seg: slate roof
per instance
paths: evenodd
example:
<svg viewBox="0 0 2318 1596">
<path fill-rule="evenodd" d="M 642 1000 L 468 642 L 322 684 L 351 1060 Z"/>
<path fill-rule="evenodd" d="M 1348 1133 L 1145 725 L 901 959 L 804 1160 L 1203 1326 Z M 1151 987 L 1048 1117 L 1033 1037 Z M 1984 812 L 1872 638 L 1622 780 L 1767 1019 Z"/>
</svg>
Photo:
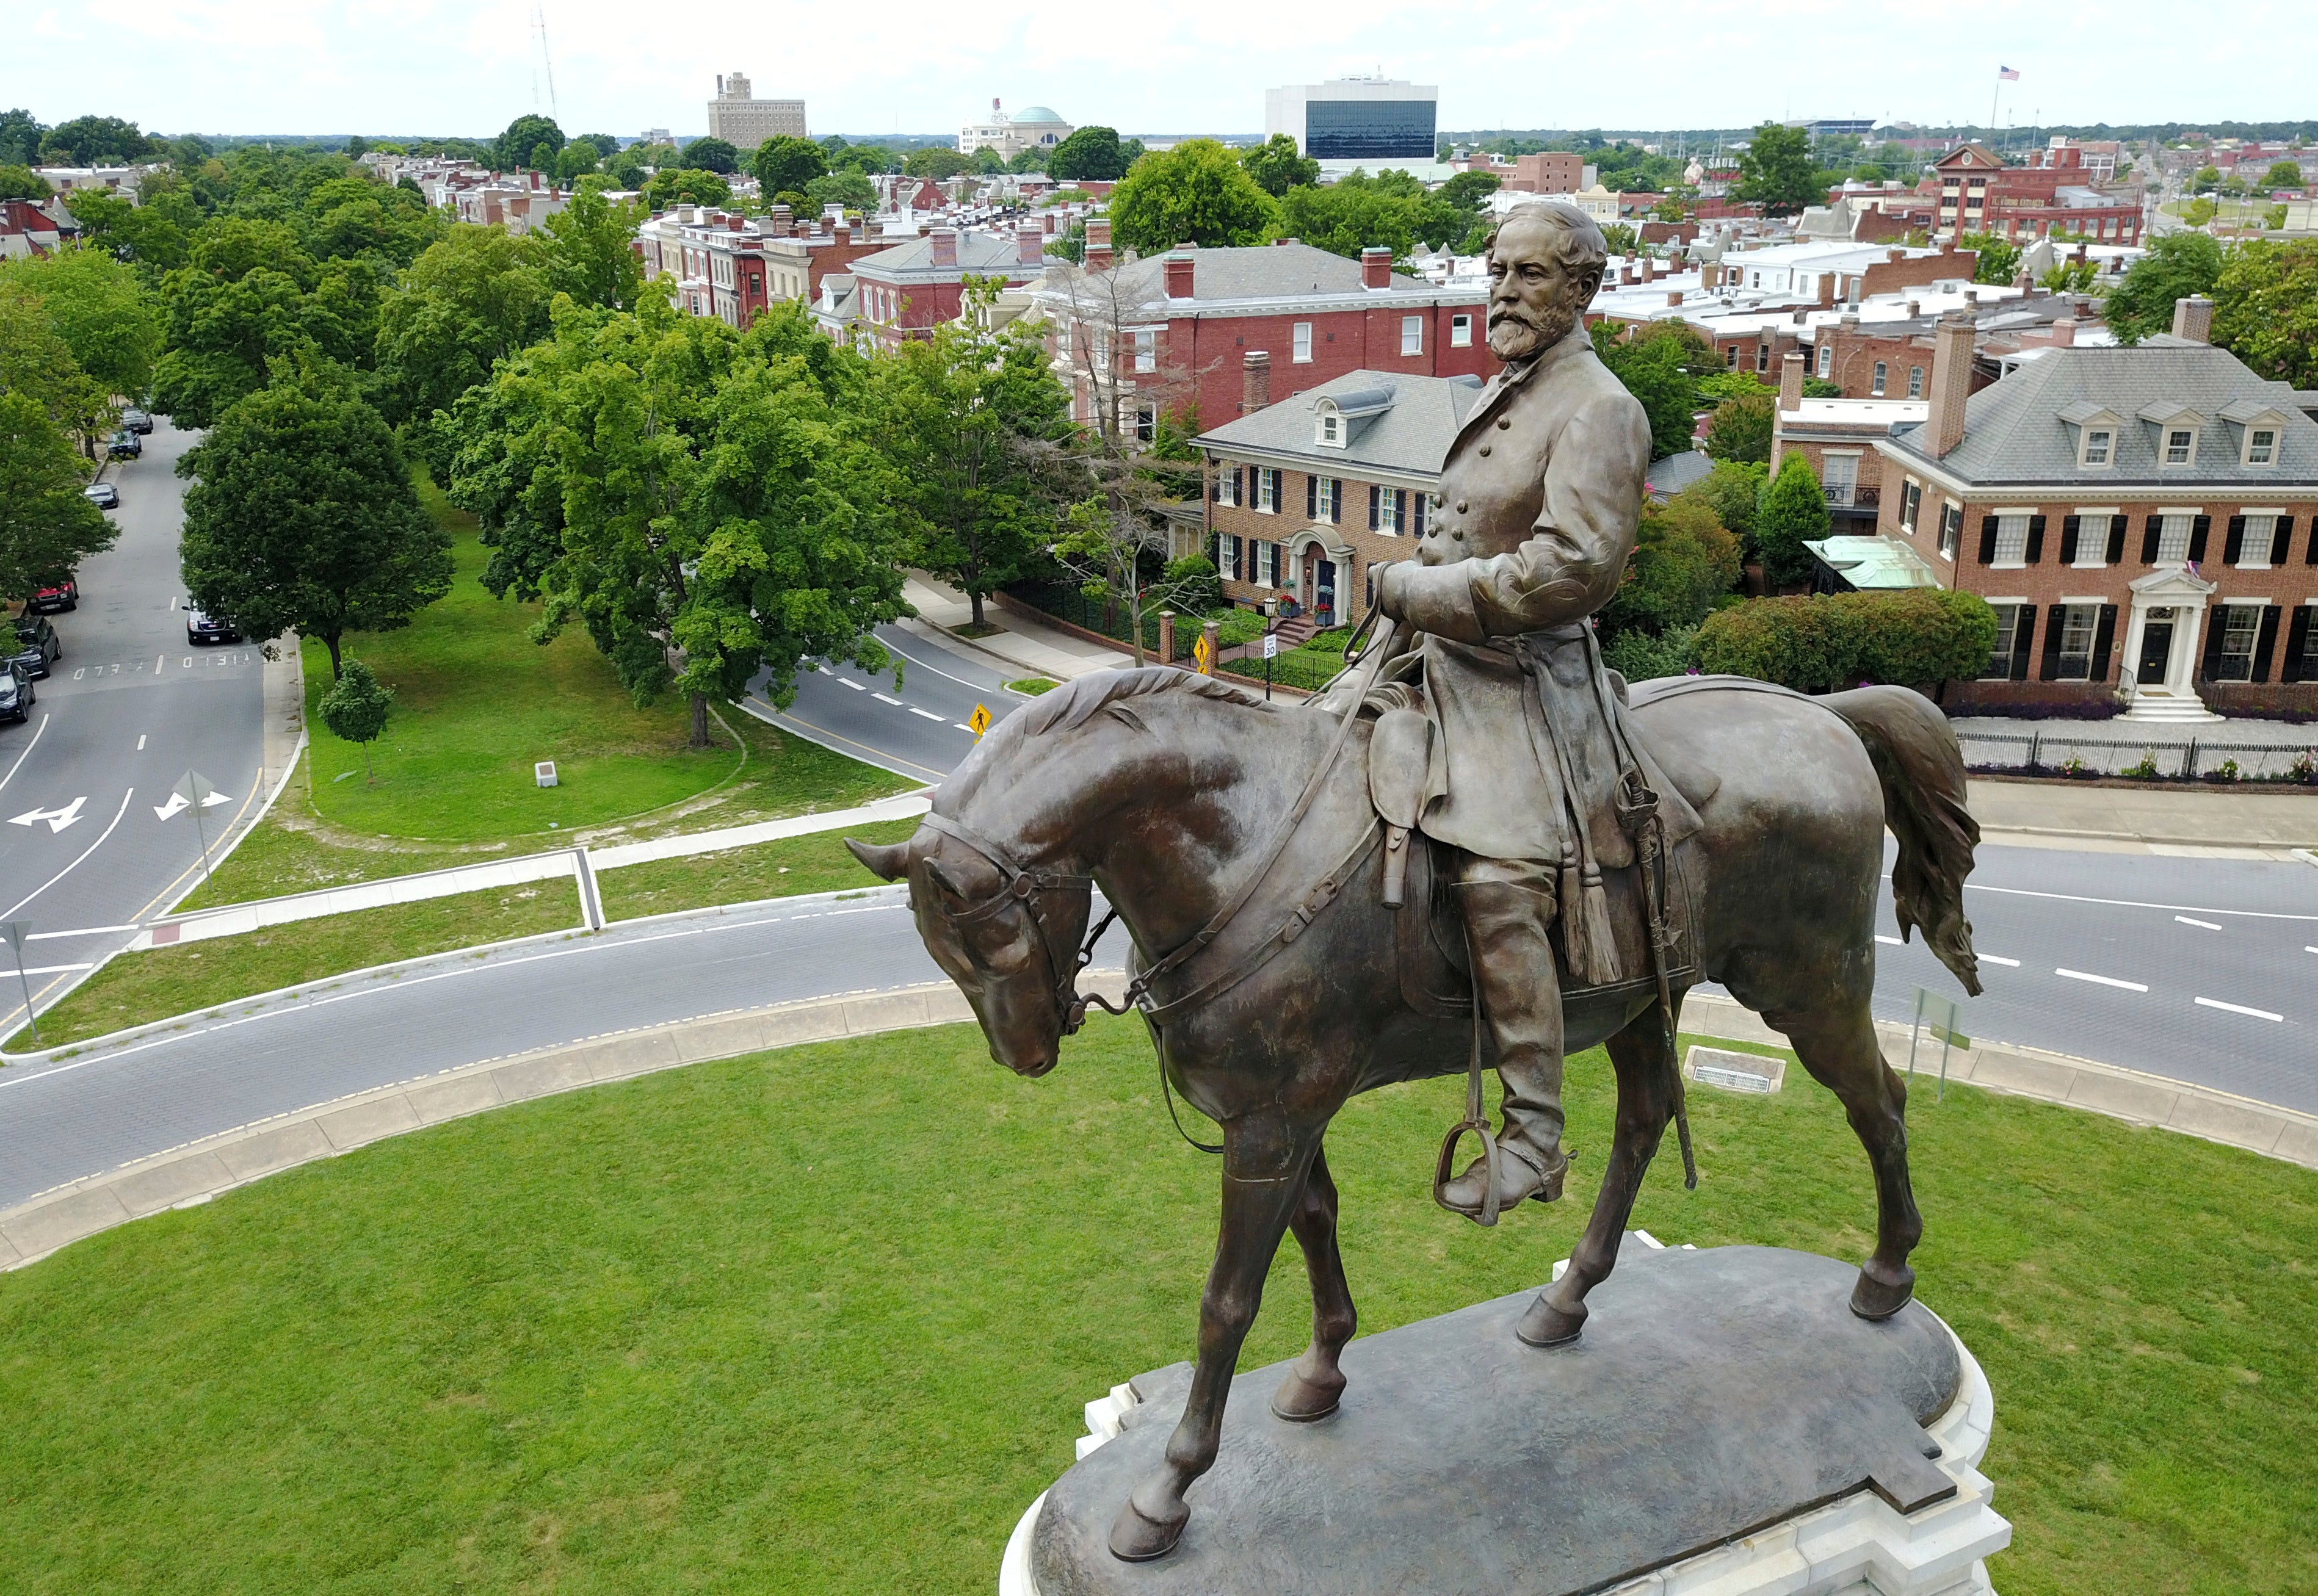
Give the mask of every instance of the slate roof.
<svg viewBox="0 0 2318 1596">
<path fill-rule="evenodd" d="M 1461 284 L 1451 290 L 1419 278 L 1393 275 L 1388 290 L 1364 291 L 1361 263 L 1301 243 L 1187 251 L 1194 263 L 1193 298 L 1206 301 L 1373 292 L 1379 300 L 1390 295 L 1481 300 L 1486 295 L 1478 285 Z M 1138 304 L 1164 302 L 1163 256 L 1148 256 L 1113 268 L 1121 292 Z"/>
<path fill-rule="evenodd" d="M 1651 498 L 1662 501 L 1710 476 L 1715 462 L 1702 451 L 1691 450 L 1664 457 L 1650 463 L 1646 478 L 1646 487 Z"/>
<path fill-rule="evenodd" d="M 1039 273 L 1044 265 L 1024 265 L 1020 260 L 1018 239 L 1011 233 L 1002 236 L 980 232 L 961 232 L 957 238 L 957 266 L 936 267 L 932 261 L 932 238 L 925 235 L 856 259 L 852 264 L 854 273 L 876 278 L 920 273 L 935 274 L 955 271 L 980 275 L 1002 274 L 1018 278 Z"/>
<path fill-rule="evenodd" d="M 1482 390 L 1478 379 L 1440 378 L 1357 370 L 1204 433 L 1195 441 L 1225 455 L 1239 451 L 1296 454 L 1330 464 L 1325 473 L 1358 477 L 1363 468 L 1403 474 L 1436 475 L 1463 419 Z M 1343 449 L 1319 445 L 1316 443 L 1317 412 L 1325 399 L 1350 411 L 1371 411 L 1380 398 L 1389 400 L 1372 413 L 1351 417 L 1347 444 Z"/>
<path fill-rule="evenodd" d="M 2318 483 L 2318 423 L 2300 410 L 2290 385 L 2262 381 L 2225 350 L 2161 335 L 2135 347 L 2055 347 L 1967 400 L 1965 438 L 1936 466 L 1950 474 L 1976 484 L 2047 483 L 2111 489 L 2129 485 L 2224 484 L 2243 486 Z M 2245 401 L 2283 415 L 2278 462 L 2273 466 L 2242 466 L 2242 428 L 2221 415 Z M 2203 419 L 2194 466 L 2160 468 L 2160 425 L 2139 417 L 2180 408 L 2196 411 Z M 2080 469 L 2076 429 L 2063 417 L 2086 417 L 2102 409 L 2120 418 L 2112 467 Z M 1922 426 L 1899 430 L 1892 444 L 1904 453 L 1931 461 Z"/>
</svg>

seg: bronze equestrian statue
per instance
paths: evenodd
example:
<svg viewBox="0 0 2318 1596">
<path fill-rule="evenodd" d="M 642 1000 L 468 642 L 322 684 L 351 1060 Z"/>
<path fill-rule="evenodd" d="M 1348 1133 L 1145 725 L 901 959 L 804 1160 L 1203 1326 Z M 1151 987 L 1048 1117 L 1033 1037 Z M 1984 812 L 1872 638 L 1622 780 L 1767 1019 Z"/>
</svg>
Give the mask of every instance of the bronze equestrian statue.
<svg viewBox="0 0 2318 1596">
<path fill-rule="evenodd" d="M 1485 1157 L 1453 1181 L 1444 1147 L 1435 1197 L 1491 1223 L 1505 1202 L 1559 1195 L 1561 1058 L 1605 1043 L 1619 1082 L 1614 1140 L 1591 1218 L 1564 1275 L 1533 1302 L 1516 1333 L 1542 1349 L 1578 1337 L 1588 1291 L 1609 1274 L 1644 1173 L 1682 1099 L 1674 1028 L 1686 988 L 1712 980 L 1788 1036 L 1802 1065 L 1841 1100 L 1875 1175 L 1878 1241 L 1854 1283 L 1852 1310 L 1879 1320 L 1908 1303 L 1921 1224 L 1909 1185 L 1902 1083 L 1882 1061 L 1870 1015 L 1883 828 L 1896 833 L 1895 908 L 1971 992 L 1980 990 L 1961 894 L 1976 842 L 1958 746 L 1939 711 L 1909 689 L 1874 686 L 1815 699 L 1735 677 L 1676 678 L 1632 689 L 1601 669 L 1583 619 L 1615 587 L 1639 512 L 1639 423 L 1573 327 L 1602 270 L 1591 222 L 1522 208 L 1493 249 L 1492 333 L 1511 361 L 1451 453 L 1441 533 L 1379 583 L 1385 631 L 1326 696 L 1291 709 L 1221 681 L 1166 668 L 1095 674 L 1063 686 L 1005 720 L 942 786 L 919 831 L 905 844 L 849 847 L 880 877 L 908 881 L 922 939 L 971 1002 L 998 1062 L 1029 1077 L 1048 1072 L 1087 1006 L 1076 991 L 1097 885 L 1135 945 L 1130 998 L 1152 1030 L 1164 1083 L 1223 1126 L 1222 1217 L 1189 1399 L 1159 1470 L 1138 1484 L 1111 1529 L 1113 1553 L 1132 1561 L 1164 1556 L 1190 1520 L 1184 1490 L 1213 1464 L 1230 1379 L 1279 1241 L 1291 1230 L 1304 1251 L 1314 1299 L 1313 1340 L 1271 1403 L 1282 1421 L 1316 1421 L 1336 1410 L 1356 1314 L 1335 1243 L 1336 1195 L 1322 1146 L 1329 1120 L 1352 1094 L 1402 1080 L 1465 1072 Z M 1494 1060 L 1506 1082 L 1503 1144 L 1479 1121 L 1479 1071 Z M 1490 812 L 1518 802 L 1544 805 L 1544 818 Z"/>
</svg>

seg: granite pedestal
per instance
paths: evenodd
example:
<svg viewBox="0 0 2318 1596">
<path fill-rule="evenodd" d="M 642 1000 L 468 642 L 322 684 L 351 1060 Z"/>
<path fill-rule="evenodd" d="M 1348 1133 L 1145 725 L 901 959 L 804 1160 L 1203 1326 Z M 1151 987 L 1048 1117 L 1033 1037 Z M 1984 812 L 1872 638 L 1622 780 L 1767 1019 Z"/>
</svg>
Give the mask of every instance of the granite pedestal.
<svg viewBox="0 0 2318 1596">
<path fill-rule="evenodd" d="M 1187 1493 L 1193 1517 L 1181 1546 L 1158 1562 L 1129 1565 L 1110 1555 L 1108 1528 L 1133 1484 L 1154 1466 L 1180 1413 L 1190 1366 L 1153 1371 L 1090 1405 L 1080 1459 L 1026 1515 L 1007 1551 L 1001 1596 L 1578 1596 L 1587 1592 L 1929 1596 L 1990 1592 L 1982 1559 L 2010 1541 L 1977 1466 L 1987 1446 L 1993 1401 L 1976 1361 L 1938 1318 L 1918 1303 L 1882 1324 L 1859 1321 L 1846 1309 L 1855 1268 L 1816 1255 L 1762 1247 L 1661 1250 L 1636 1232 L 1612 1278 L 1593 1292 L 1584 1338 L 1568 1347 L 1540 1350 L 1519 1342 L 1513 1327 L 1534 1294 L 1527 1291 L 1353 1341 L 1342 1359 L 1350 1383 L 1338 1413 L 1311 1425 L 1282 1422 L 1267 1407 L 1285 1364 L 1235 1379 L 1216 1466 Z"/>
</svg>

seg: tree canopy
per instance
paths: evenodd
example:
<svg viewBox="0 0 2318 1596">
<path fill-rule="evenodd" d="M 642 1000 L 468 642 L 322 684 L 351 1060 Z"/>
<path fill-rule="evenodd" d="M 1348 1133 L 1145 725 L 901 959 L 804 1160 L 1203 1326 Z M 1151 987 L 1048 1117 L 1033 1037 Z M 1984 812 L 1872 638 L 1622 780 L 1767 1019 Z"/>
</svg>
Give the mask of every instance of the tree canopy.
<svg viewBox="0 0 2318 1596">
<path fill-rule="evenodd" d="M 1831 522 L 1822 487 L 1806 457 L 1798 449 L 1787 453 L 1765 491 L 1754 525 L 1754 535 L 1766 580 L 1774 586 L 1790 587 L 1807 582 L 1811 573 L 1814 559 L 1803 542 L 1824 540 L 1829 533 Z"/>
<path fill-rule="evenodd" d="M 2216 301 L 2212 336 L 2262 377 L 2305 390 L 2318 389 L 2318 240 L 2301 238 L 2289 241 L 2253 240 L 2231 249 L 2213 289 Z"/>
<path fill-rule="evenodd" d="M 663 168 L 653 175 L 643 189 L 653 210 L 665 210 L 682 203 L 722 208 L 731 201 L 731 186 L 721 175 L 696 168 Z"/>
<path fill-rule="evenodd" d="M 1285 133 L 1272 134 L 1263 144 L 1241 150 L 1240 160 L 1258 186 L 1275 198 L 1295 186 L 1318 184 L 1320 163 L 1299 154 L 1295 139 Z"/>
<path fill-rule="evenodd" d="M 924 146 L 911 151 L 902 164 L 903 172 L 911 176 L 941 181 L 975 169 L 972 158 L 954 149 L 937 146 Z"/>
<path fill-rule="evenodd" d="M 461 228 L 423 254 L 382 305 L 376 354 L 381 408 L 394 422 L 426 417 L 452 406 L 467 389 L 488 379 L 494 363 L 546 334 L 551 293 L 547 247 L 537 238 L 491 228 Z"/>
<path fill-rule="evenodd" d="M 1278 215 L 1271 201 L 1231 152 L 1215 139 L 1191 139 L 1138 162 L 1112 193 L 1109 212 L 1117 246 L 1146 254 L 1160 253 L 1186 242 L 1209 248 L 1262 243 Z"/>
<path fill-rule="evenodd" d="M 778 135 L 763 142 L 754 153 L 750 167 L 766 199 L 784 192 L 809 193 L 808 185 L 830 171 L 828 156 L 821 146 L 807 139 Z"/>
<path fill-rule="evenodd" d="M 1610 323 L 1597 324 L 1590 332 L 1596 352 L 1612 372 L 1642 406 L 1649 421 L 1653 460 L 1693 449 L 1695 418 L 1700 408 L 1695 372 L 1713 363 L 1712 348 L 1705 340 L 1679 322 L 1653 323 L 1626 342 L 1617 337 L 1620 328 Z"/>
<path fill-rule="evenodd" d="M 565 143 L 564 134 L 552 119 L 531 112 L 517 117 L 493 143 L 492 165 L 503 171 L 532 166 L 538 147 L 545 145 L 550 157 L 560 152 Z"/>
<path fill-rule="evenodd" d="M 1959 248 L 1976 252 L 1976 263 L 1973 281 L 1978 283 L 2005 286 L 2012 283 L 2018 270 L 2023 252 L 2020 245 L 1993 234 L 1974 233 L 1961 235 L 1956 241 Z"/>
<path fill-rule="evenodd" d="M 1063 182 L 1121 180 L 1126 175 L 1131 160 L 1115 129 L 1102 126 L 1080 127 L 1050 151 L 1045 168 L 1050 176 Z"/>
<path fill-rule="evenodd" d="M 1768 462 L 1776 394 L 1767 390 L 1724 399 L 1716 408 L 1706 435 L 1705 451 L 1718 460 L 1744 462 Z"/>
<path fill-rule="evenodd" d="M 741 169 L 741 152 L 730 142 L 720 138 L 705 137 L 691 140 L 683 147 L 682 157 L 687 166 L 728 175 Z"/>
<path fill-rule="evenodd" d="M 2149 240 L 2147 253 L 2126 272 L 2124 279 L 2103 302 L 2104 319 L 2121 343 L 2133 345 L 2152 335 L 2170 330 L 2177 299 L 2212 293 L 2220 279 L 2224 264 L 2222 247 L 2212 236 L 2196 231 L 2161 235 Z"/>
<path fill-rule="evenodd" d="M 1373 175 L 1358 168 L 1330 185 L 1292 187 L 1280 202 L 1279 233 L 1354 259 L 1368 247 L 1389 247 L 1398 261 L 1411 255 L 1418 245 L 1478 252 L 1487 230 L 1479 215 L 1484 192 L 1473 185 L 1429 193 L 1423 182 L 1406 171 L 1390 168 Z"/>
<path fill-rule="evenodd" d="M 135 123 L 114 117 L 88 115 L 76 118 L 49 130 L 42 135 L 40 149 L 40 165 L 84 167 L 142 161 L 157 152 L 157 142 L 142 133 Z"/>
<path fill-rule="evenodd" d="M 2269 189 L 2303 187 L 2304 181 L 2299 162 L 2282 158 L 2270 166 L 2263 180 L 2262 187 Z"/>
<path fill-rule="evenodd" d="M 1763 203 L 1768 214 L 1776 216 L 1798 214 L 1805 207 L 1825 203 L 1826 186 L 1812 158 L 1808 130 L 1766 121 L 1751 131 L 1749 148 L 1739 154 L 1740 181 L 1734 193 L 1740 201 Z"/>
</svg>

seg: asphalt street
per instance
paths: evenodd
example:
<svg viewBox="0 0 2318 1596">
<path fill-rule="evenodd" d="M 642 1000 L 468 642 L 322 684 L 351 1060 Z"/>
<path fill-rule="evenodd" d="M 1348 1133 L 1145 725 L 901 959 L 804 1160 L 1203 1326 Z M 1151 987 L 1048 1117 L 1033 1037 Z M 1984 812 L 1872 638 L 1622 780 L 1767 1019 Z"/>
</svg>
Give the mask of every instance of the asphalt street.
<svg viewBox="0 0 2318 1596">
<path fill-rule="evenodd" d="M 795 700 L 786 711 L 775 709 L 768 695 L 769 676 L 759 677 L 747 702 L 753 713 L 822 746 L 928 784 L 939 782 L 966 757 L 976 740 L 968 722 L 976 706 L 986 707 L 993 724 L 1029 700 L 1004 686 L 1022 675 L 935 642 L 912 630 L 888 623 L 876 633 L 901 664 L 902 687 L 896 691 L 892 670 L 873 674 L 852 665 L 826 666 L 799 676 Z"/>
<path fill-rule="evenodd" d="M 262 660 L 255 645 L 188 645 L 178 556 L 183 485 L 173 467 L 195 438 L 158 419 L 139 459 L 112 468 L 121 503 L 111 515 L 121 529 L 114 547 L 81 569 L 79 608 L 52 616 L 64 650 L 23 724 L 0 728 L 0 918 L 30 928 L 23 967 L 37 1002 L 44 1003 L 198 880 L 204 847 L 258 806 L 263 747 Z M 23 990 L 14 961 L 1 949 L 0 1035 L 22 1023 Z M 200 817 L 172 792 L 189 772 L 202 776 Z"/>
</svg>

